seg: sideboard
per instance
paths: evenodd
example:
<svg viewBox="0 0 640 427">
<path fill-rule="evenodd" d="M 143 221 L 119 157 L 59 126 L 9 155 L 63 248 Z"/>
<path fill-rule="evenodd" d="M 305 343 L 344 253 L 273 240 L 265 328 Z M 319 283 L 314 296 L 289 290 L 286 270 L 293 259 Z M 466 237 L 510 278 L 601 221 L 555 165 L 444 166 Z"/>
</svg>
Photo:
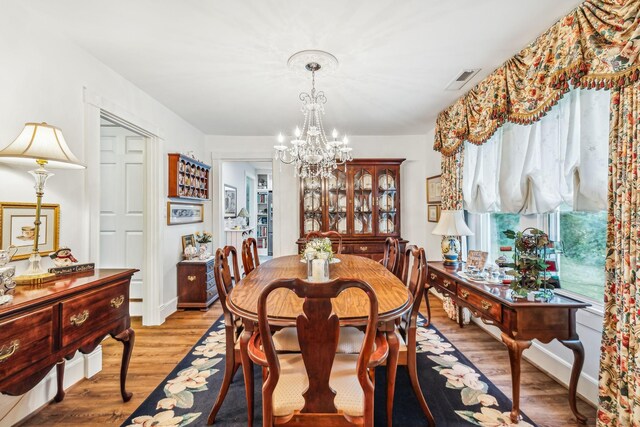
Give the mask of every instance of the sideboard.
<svg viewBox="0 0 640 427">
<path fill-rule="evenodd" d="M 100 269 L 85 274 L 68 276 L 41 286 L 17 286 L 12 302 L 0 306 L 0 392 L 10 395 L 24 394 L 36 385 L 56 366 L 58 390 L 54 401 L 61 401 L 64 397 L 63 380 L 65 361 L 71 359 L 77 351 L 85 354 L 93 351 L 107 334 L 124 344 L 120 376 L 120 390 L 123 401 L 129 401 L 132 394 L 126 391 L 125 384 L 129 361 L 134 343 L 134 332 L 130 325 L 129 300 L 129 288 L 131 277 L 138 270 L 128 269 Z"/>
<path fill-rule="evenodd" d="M 570 407 L 578 422 L 585 424 L 587 418 L 577 411 L 576 398 L 577 386 L 584 359 L 584 349 L 576 330 L 576 313 L 578 309 L 587 308 L 590 304 L 556 294 L 549 302 L 540 302 L 512 299 L 509 286 L 472 282 L 461 277 L 456 273 L 463 267 L 448 268 L 441 262 L 428 262 L 427 281 L 425 297 L 428 301 L 429 294 L 428 289 L 432 287 L 453 300 L 461 311 L 463 307 L 470 309 L 473 316 L 480 318 L 484 323 L 498 327 L 502 332 L 501 337 L 508 350 L 511 368 L 513 404 L 511 414 L 511 421 L 516 423 L 520 416 L 519 401 L 521 360 L 523 351 L 530 347 L 533 339 L 546 343 L 556 339 L 573 351 L 574 360 L 569 387 L 569 401 Z M 459 324 L 463 328 L 462 312 L 458 312 Z"/>
</svg>

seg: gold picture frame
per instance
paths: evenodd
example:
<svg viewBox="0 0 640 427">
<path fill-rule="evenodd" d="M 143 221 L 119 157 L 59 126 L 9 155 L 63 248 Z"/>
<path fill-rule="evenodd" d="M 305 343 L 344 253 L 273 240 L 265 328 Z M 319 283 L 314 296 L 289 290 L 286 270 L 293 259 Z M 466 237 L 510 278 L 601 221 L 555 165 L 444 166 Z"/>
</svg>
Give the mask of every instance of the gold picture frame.
<svg viewBox="0 0 640 427">
<path fill-rule="evenodd" d="M 6 250 L 10 245 L 15 245 L 18 249 L 12 260 L 28 259 L 32 251 L 35 228 L 34 224 L 36 207 L 36 203 L 0 202 L 0 249 Z M 39 251 L 42 256 L 51 254 L 59 249 L 60 213 L 60 204 L 41 204 L 41 219 L 39 245 Z"/>
<path fill-rule="evenodd" d="M 203 204 L 174 202 L 175 201 L 167 201 L 167 225 L 178 225 L 196 223 L 204 222 L 204 208 Z"/>
<path fill-rule="evenodd" d="M 440 204 L 442 201 L 442 197 L 441 193 L 442 189 L 441 180 L 441 175 L 435 175 L 437 176 L 428 177 L 426 180 L 426 188 L 427 204 Z"/>
<path fill-rule="evenodd" d="M 439 221 L 440 217 L 441 206 L 439 205 L 428 205 L 428 222 L 436 223 Z"/>
<path fill-rule="evenodd" d="M 195 247 L 195 237 L 192 233 L 188 235 L 183 235 L 182 238 L 182 252 L 183 254 L 185 250 L 188 245 L 191 245 Z"/>
</svg>

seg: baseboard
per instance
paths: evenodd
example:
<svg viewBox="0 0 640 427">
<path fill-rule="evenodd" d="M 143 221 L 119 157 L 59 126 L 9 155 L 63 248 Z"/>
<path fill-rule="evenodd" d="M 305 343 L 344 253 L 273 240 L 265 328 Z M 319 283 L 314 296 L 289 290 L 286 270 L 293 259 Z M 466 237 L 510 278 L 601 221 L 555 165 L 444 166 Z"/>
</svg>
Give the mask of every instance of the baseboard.
<svg viewBox="0 0 640 427">
<path fill-rule="evenodd" d="M 162 321 L 162 323 L 172 314 L 177 311 L 177 305 L 178 299 L 176 296 L 175 298 L 160 306 L 160 314 Z"/>
<path fill-rule="evenodd" d="M 43 380 L 27 393 L 19 396 L 14 396 L 0 395 L 0 426 L 12 426 L 28 417 L 50 402 L 56 394 L 57 390 L 57 379 L 55 366 L 52 369 Z M 65 390 L 81 380 L 88 377 L 87 374 L 93 375 L 101 370 L 102 362 L 102 347 L 98 346 L 92 353 L 85 355 L 79 353 L 72 359 L 66 362 L 64 380 L 64 386 Z"/>
<path fill-rule="evenodd" d="M 141 317 L 143 313 L 143 305 L 142 301 L 131 301 L 130 304 L 129 308 L 130 316 L 135 317 Z"/>
<path fill-rule="evenodd" d="M 543 372 L 565 387 L 568 388 L 572 365 L 567 361 L 556 354 L 550 351 L 538 342 L 534 341 L 531 347 L 523 353 L 523 358 L 528 361 Z M 597 408 L 598 396 L 599 392 L 598 387 L 598 380 L 587 374 L 583 370 L 579 380 L 577 394 L 588 403 Z M 478 318 L 472 317 L 473 322 L 496 339 L 501 342 L 500 332 L 498 328 L 489 326 L 485 324 Z M 435 292 L 431 293 L 441 299 L 441 295 Z"/>
</svg>

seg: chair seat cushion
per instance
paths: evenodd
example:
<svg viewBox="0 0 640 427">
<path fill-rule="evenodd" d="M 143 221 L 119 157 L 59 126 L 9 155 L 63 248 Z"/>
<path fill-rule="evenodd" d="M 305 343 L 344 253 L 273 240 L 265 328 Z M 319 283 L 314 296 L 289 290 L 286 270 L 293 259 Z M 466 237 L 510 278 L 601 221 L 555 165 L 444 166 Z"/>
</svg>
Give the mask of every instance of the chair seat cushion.
<svg viewBox="0 0 640 427">
<path fill-rule="evenodd" d="M 354 327 L 345 326 L 340 328 L 340 332 L 337 353 L 359 353 L 364 339 L 364 332 Z M 287 327 L 273 334 L 272 337 L 276 351 L 283 352 L 300 352 L 300 346 L 298 340 L 297 332 L 295 327 Z"/>
<path fill-rule="evenodd" d="M 301 354 L 279 354 L 281 374 L 273 395 L 273 407 L 275 416 L 284 416 L 292 414 L 296 410 L 301 410 L 304 405 L 303 392 L 308 388 L 308 380 L 303 360 Z M 329 383 L 331 388 L 337 393 L 334 402 L 337 409 L 350 416 L 364 416 L 364 393 L 358 380 L 356 370 L 358 354 L 336 354 L 333 365 Z"/>
</svg>

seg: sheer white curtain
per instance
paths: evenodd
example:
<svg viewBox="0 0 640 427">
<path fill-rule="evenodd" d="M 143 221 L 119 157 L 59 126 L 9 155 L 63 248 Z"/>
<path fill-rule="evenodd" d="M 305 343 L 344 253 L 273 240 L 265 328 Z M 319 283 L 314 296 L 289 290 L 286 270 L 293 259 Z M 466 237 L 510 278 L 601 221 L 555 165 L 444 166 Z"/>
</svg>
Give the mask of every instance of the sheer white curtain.
<svg viewBox="0 0 640 427">
<path fill-rule="evenodd" d="M 577 90 L 571 91 L 539 121 L 530 125 L 504 124 L 490 140 L 481 146 L 466 142 L 463 178 L 463 194 L 466 209 L 473 213 L 502 212 L 528 214 L 552 212 L 564 202 L 581 211 L 597 211 L 606 209 L 607 197 L 607 176 L 609 115 L 609 91 Z"/>
</svg>

